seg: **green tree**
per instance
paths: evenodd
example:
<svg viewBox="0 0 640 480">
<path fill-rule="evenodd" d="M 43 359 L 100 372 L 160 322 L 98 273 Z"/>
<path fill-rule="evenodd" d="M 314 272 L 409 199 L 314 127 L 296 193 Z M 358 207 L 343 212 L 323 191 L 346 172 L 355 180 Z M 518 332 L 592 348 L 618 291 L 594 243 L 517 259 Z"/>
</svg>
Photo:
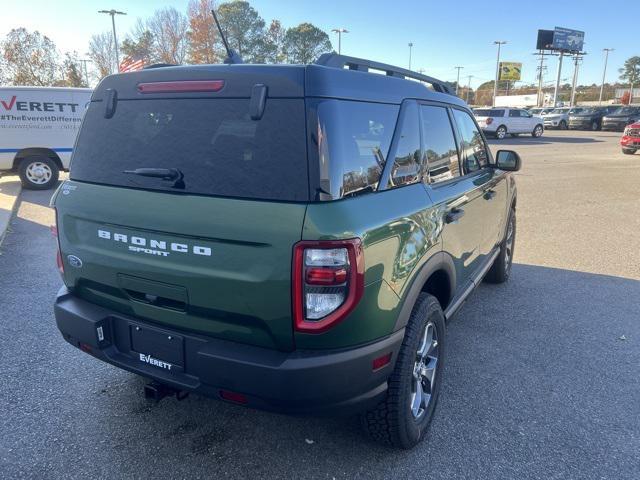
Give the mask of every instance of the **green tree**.
<svg viewBox="0 0 640 480">
<path fill-rule="evenodd" d="M 157 60 L 153 58 L 154 39 L 153 35 L 144 24 L 141 19 L 138 19 L 136 25 L 126 39 L 122 43 L 120 48 L 123 55 L 131 57 L 135 59 L 144 59 L 148 64 Z"/>
<path fill-rule="evenodd" d="M 627 82 L 630 86 L 630 104 L 633 100 L 633 90 L 634 86 L 638 85 L 640 78 L 640 56 L 633 56 L 626 60 L 622 68 L 619 68 L 620 78 L 623 82 Z"/>
<path fill-rule="evenodd" d="M 303 23 L 295 27 L 288 29 L 284 38 L 284 52 L 286 53 L 287 59 L 290 63 L 300 63 L 304 64 L 312 62 L 322 54 L 332 51 L 332 45 L 327 34 L 317 27 L 309 23 Z"/>
<path fill-rule="evenodd" d="M 79 87 L 88 87 L 81 64 L 78 58 L 77 52 L 66 53 L 62 68 L 63 77 L 61 81 L 57 82 L 56 86 Z"/>
<path fill-rule="evenodd" d="M 248 2 L 239 0 L 220 4 L 218 8 L 217 12 L 221 25 L 223 31 L 231 48 L 235 50 L 243 59 L 246 62 L 264 62 L 265 26 L 265 22 L 258 13 Z"/>
<path fill-rule="evenodd" d="M 282 26 L 281 22 L 278 20 L 272 20 L 270 25 L 265 34 L 264 45 L 264 61 L 267 63 L 284 63 L 286 60 L 286 56 L 284 50 L 286 30 Z"/>
<path fill-rule="evenodd" d="M 15 85 L 52 86 L 59 78 L 60 66 L 58 53 L 54 42 L 37 31 L 30 32 L 24 28 L 18 28 L 10 31 L 5 40 L 0 43 L 0 50 L 2 54 L 2 61 L 0 66 L 6 81 Z"/>
</svg>

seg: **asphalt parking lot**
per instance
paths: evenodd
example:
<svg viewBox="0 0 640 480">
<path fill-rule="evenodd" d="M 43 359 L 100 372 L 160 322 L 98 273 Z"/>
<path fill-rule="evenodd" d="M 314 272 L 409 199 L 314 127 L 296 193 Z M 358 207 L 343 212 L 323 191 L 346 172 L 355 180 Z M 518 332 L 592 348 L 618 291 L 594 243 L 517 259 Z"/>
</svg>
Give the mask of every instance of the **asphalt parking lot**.
<svg viewBox="0 0 640 480">
<path fill-rule="evenodd" d="M 0 253 L 0 376 L 0 475 L 4 478 L 368 478 L 638 479 L 640 467 L 640 154 L 623 156 L 618 146 L 619 133 L 547 131 L 542 138 L 520 137 L 491 142 L 493 149 L 515 149 L 523 157 L 523 168 L 518 174 L 518 232 L 514 270 L 507 285 L 482 285 L 448 325 L 448 355 L 440 401 L 426 441 L 412 451 L 388 450 L 368 440 L 360 432 L 357 419 L 290 417 L 250 410 L 192 395 L 184 402 L 168 399 L 149 405 L 142 397 L 143 379 L 95 360 L 64 342 L 55 327 L 51 304 L 61 281 L 55 267 L 55 246 L 49 230 L 54 215 L 47 206 L 51 192 L 24 191 Z"/>
</svg>

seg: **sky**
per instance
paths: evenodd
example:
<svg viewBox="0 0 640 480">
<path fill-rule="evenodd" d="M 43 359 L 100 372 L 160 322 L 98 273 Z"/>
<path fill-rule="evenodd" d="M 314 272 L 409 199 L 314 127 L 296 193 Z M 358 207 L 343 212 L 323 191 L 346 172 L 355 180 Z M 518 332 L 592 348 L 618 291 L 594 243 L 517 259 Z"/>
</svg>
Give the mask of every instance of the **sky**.
<svg viewBox="0 0 640 480">
<path fill-rule="evenodd" d="M 409 62 L 409 42 L 413 43 L 411 67 L 443 80 L 456 81 L 456 66 L 462 66 L 460 84 L 467 84 L 471 75 L 471 87 L 495 78 L 496 54 L 495 40 L 508 41 L 502 47 L 501 60 L 523 62 L 523 83 L 534 83 L 538 57 L 534 57 L 537 29 L 552 29 L 557 26 L 585 31 L 585 50 L 587 54 L 579 71 L 578 84 L 600 84 L 604 65 L 603 48 L 615 48 L 610 54 L 606 80 L 610 82 L 618 80 L 618 69 L 628 57 L 640 54 L 637 31 L 640 14 L 640 0 L 579 0 L 484 2 L 476 0 L 394 0 L 390 1 L 370 0 L 250 0 L 251 4 L 267 22 L 276 17 L 286 28 L 309 21 L 329 33 L 332 28 L 345 28 L 350 31 L 342 37 L 342 53 L 406 67 Z M 189 0 L 0 0 L 3 14 L 0 24 L 0 39 L 13 28 L 24 27 L 30 30 L 37 30 L 51 38 L 61 52 L 76 51 L 83 57 L 93 34 L 111 30 L 110 17 L 96 11 L 113 8 L 127 12 L 126 16 L 116 17 L 119 40 L 123 39 L 138 17 L 145 18 L 158 8 L 172 6 L 186 13 Z M 550 58 L 544 80 L 546 84 L 553 84 L 557 70 L 558 58 Z M 565 59 L 561 76 L 563 82 L 571 83 L 574 65 Z M 335 50 L 338 44 L 336 34 L 330 34 Z"/>
</svg>

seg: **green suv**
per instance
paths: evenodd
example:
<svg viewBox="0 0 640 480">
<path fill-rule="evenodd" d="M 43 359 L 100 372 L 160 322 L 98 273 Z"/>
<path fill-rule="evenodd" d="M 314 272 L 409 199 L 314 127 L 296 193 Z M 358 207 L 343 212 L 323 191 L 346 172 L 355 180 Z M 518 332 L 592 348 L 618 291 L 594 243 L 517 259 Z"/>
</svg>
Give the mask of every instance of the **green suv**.
<svg viewBox="0 0 640 480">
<path fill-rule="evenodd" d="M 97 87 L 85 115 L 72 158 L 70 178 L 54 194 L 59 247 L 58 264 L 65 284 L 55 299 L 56 322 L 65 340 L 92 356 L 150 379 L 145 393 L 152 398 L 195 392 L 255 408 L 295 413 L 318 412 L 360 413 L 370 435 L 383 442 L 408 449 L 421 439 L 431 419 L 441 386 L 446 347 L 445 324 L 482 279 L 501 283 L 509 277 L 515 238 L 516 185 L 511 173 L 521 166 L 516 152 L 500 151 L 494 159 L 468 107 L 440 81 L 401 68 L 329 53 L 310 65 L 221 65 L 162 67 L 108 77 Z"/>
</svg>

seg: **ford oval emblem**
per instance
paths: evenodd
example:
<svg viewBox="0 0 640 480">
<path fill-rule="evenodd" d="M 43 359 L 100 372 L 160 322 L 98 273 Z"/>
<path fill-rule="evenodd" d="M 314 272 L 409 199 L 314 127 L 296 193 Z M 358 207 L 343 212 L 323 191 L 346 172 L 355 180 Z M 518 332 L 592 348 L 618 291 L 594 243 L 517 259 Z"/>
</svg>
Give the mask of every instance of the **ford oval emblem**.
<svg viewBox="0 0 640 480">
<path fill-rule="evenodd" d="M 74 255 L 68 255 L 67 258 L 69 265 L 75 268 L 81 268 L 83 264 L 82 260 L 78 257 Z"/>
</svg>

